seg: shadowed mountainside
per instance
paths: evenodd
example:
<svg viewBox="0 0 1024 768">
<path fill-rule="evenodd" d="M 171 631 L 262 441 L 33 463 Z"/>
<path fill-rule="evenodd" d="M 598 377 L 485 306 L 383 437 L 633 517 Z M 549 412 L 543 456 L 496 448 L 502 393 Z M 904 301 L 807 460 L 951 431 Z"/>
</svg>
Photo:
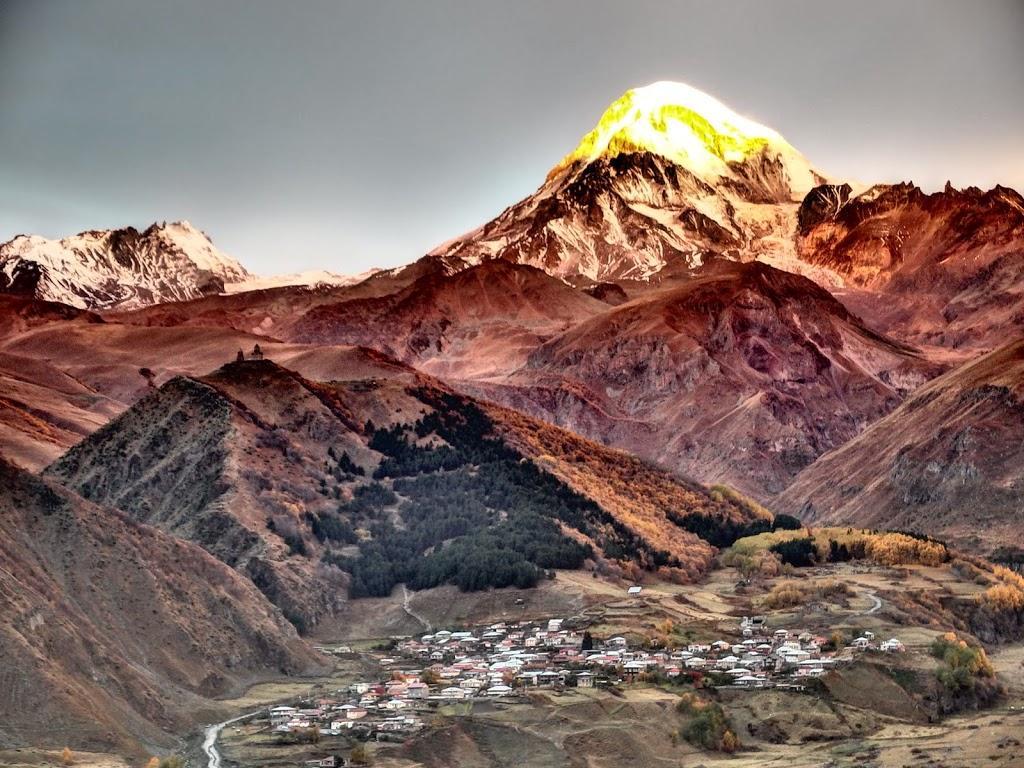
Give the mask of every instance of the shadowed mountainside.
<svg viewBox="0 0 1024 768">
<path fill-rule="evenodd" d="M 938 378 L 916 391 L 905 403 L 844 446 L 824 456 L 797 476 L 794 482 L 773 503 L 778 510 L 798 514 L 809 522 L 906 529 L 948 538 L 972 549 L 992 549 L 1018 540 L 1021 528 L 1020 511 L 1024 502 L 1024 442 L 1024 341 L 1016 341 Z"/>
<path fill-rule="evenodd" d="M 248 581 L 194 545 L 130 520 L 123 514 L 89 503 L 51 482 L 43 481 L 0 459 L 0 615 L 0 654 L 4 660 L 0 672 L 0 741 L 6 745 L 35 744 L 100 749 L 118 748 L 140 756 L 173 744 L 181 733 L 218 713 L 211 699 L 263 677 L 315 669 L 317 656 L 298 637 L 293 629 Z"/>
</svg>

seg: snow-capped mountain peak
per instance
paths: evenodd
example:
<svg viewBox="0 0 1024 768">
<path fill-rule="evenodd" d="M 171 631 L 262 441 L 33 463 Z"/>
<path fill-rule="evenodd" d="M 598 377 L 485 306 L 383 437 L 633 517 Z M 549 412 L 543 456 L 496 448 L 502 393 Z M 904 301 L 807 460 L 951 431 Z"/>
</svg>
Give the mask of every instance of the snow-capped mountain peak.
<svg viewBox="0 0 1024 768">
<path fill-rule="evenodd" d="M 82 308 L 132 308 L 161 302 L 186 300 L 223 291 L 225 283 L 239 282 L 250 276 L 240 263 L 217 248 L 205 234 L 187 221 L 154 224 L 141 232 L 132 227 L 110 230 L 91 230 L 57 240 L 34 235 L 20 235 L 0 246 L 0 291 L 17 293 Z"/>
<path fill-rule="evenodd" d="M 584 136 L 579 145 L 552 170 L 552 176 L 580 162 L 589 163 L 601 157 L 608 158 L 627 153 L 646 152 L 660 156 L 685 169 L 709 183 L 732 175 L 731 167 L 763 152 L 781 159 L 789 179 L 790 190 L 797 200 L 820 182 L 807 160 L 774 130 L 740 115 L 713 97 L 684 83 L 661 81 L 647 86 L 629 90 L 608 107 L 593 130 Z"/>
<path fill-rule="evenodd" d="M 628 91 L 607 109 L 595 128 L 549 173 L 543 185 L 531 196 L 509 207 L 492 221 L 431 251 L 431 257 L 471 265 L 494 257 L 531 265 L 568 281 L 646 280 L 670 266 L 686 269 L 698 267 L 710 252 L 741 260 L 758 258 L 781 265 L 796 261 L 792 242 L 797 206 L 808 191 L 825 180 L 802 155 L 775 131 L 740 115 L 701 91 L 677 82 L 660 82 Z"/>
</svg>

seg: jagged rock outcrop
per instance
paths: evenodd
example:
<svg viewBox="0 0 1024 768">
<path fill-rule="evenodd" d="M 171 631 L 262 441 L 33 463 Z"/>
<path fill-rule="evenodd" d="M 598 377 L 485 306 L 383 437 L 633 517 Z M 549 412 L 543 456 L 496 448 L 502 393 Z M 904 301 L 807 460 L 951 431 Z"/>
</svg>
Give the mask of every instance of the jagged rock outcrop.
<svg viewBox="0 0 1024 768">
<path fill-rule="evenodd" d="M 801 262 L 829 273 L 844 290 L 844 300 L 884 331 L 913 344 L 951 349 L 987 349 L 1004 342 L 1007 333 L 1024 331 L 1024 198 L 1014 190 L 998 186 L 986 192 L 976 188 L 957 190 L 947 184 L 946 190 L 929 195 L 910 183 L 877 186 L 851 198 L 846 187 L 817 187 L 801 205 L 797 250 Z"/>
</svg>

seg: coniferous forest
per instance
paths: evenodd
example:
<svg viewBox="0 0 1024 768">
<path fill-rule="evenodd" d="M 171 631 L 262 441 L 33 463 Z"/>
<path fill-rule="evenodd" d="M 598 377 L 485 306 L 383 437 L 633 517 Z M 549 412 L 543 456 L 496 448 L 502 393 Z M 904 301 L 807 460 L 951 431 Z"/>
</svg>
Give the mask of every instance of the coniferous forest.
<svg viewBox="0 0 1024 768">
<path fill-rule="evenodd" d="M 651 566 L 673 565 L 673 557 L 650 547 L 595 504 L 514 451 L 493 434 L 493 423 L 479 407 L 455 395 L 422 389 L 416 396 L 436 409 L 413 424 L 379 428 L 368 422 L 369 446 L 385 456 L 373 474 L 374 483 L 358 487 L 352 500 L 341 505 L 337 515 L 321 516 L 313 529 L 320 541 L 354 542 L 355 527 L 363 527 L 371 536 L 360 543 L 356 556 L 328 552 L 324 558 L 350 572 L 352 597 L 387 595 L 400 582 L 418 590 L 451 582 L 466 591 L 505 586 L 532 587 L 552 569 L 577 568 L 595 554 L 591 546 L 565 534 L 564 528 L 577 530 L 600 545 L 605 556 L 615 559 L 642 556 Z"/>
</svg>

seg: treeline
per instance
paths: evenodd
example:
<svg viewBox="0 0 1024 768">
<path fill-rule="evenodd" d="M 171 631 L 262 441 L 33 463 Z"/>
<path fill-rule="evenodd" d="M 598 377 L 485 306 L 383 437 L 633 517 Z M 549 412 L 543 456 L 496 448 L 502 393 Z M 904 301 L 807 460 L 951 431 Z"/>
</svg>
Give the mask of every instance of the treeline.
<svg viewBox="0 0 1024 768">
<path fill-rule="evenodd" d="M 840 540 L 828 538 L 827 543 L 813 536 L 787 539 L 774 543 L 769 549 L 778 556 L 782 563 L 797 567 L 808 567 L 816 564 L 843 562 L 854 560 L 869 559 L 879 564 L 892 566 L 909 564 L 938 565 L 948 560 L 950 555 L 946 545 L 928 537 L 892 532 L 856 534 L 851 533 Z"/>
<path fill-rule="evenodd" d="M 397 424 L 389 428 L 376 428 L 371 421 L 364 426 L 370 438 L 368 446 L 386 456 L 374 473 L 375 478 L 403 477 L 442 471 L 450 471 L 466 465 L 473 465 L 518 458 L 517 454 L 492 434 L 494 424 L 478 406 L 456 395 L 419 388 L 413 392 L 419 399 L 436 409 L 411 425 Z M 416 439 L 420 440 L 432 435 L 439 437 L 442 443 L 426 446 L 416 444 Z"/>
<path fill-rule="evenodd" d="M 996 549 L 990 554 L 988 559 L 992 562 L 1006 567 L 1018 572 L 1024 571 L 1024 551 L 1018 547 L 1014 546 L 1004 546 Z"/>
</svg>

